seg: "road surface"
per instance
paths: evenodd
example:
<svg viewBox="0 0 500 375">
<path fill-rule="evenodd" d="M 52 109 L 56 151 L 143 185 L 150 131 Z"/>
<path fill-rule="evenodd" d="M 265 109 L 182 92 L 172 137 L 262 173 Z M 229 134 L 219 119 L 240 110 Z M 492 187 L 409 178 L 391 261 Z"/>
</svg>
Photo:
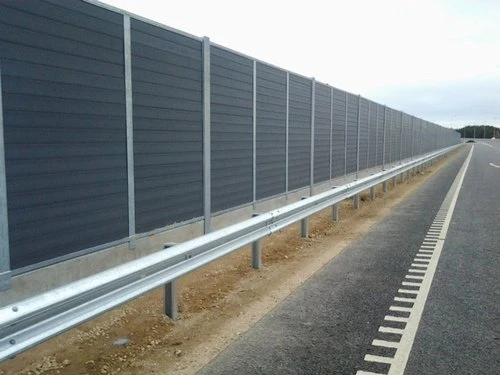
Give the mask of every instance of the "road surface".
<svg viewBox="0 0 500 375">
<path fill-rule="evenodd" d="M 199 374 L 490 374 L 498 374 L 500 367 L 500 245 L 498 241 L 500 230 L 500 168 L 500 141 L 485 142 L 464 146 L 460 154 L 431 178 L 425 185 L 393 211 L 390 216 L 352 244 L 204 368 Z"/>
</svg>

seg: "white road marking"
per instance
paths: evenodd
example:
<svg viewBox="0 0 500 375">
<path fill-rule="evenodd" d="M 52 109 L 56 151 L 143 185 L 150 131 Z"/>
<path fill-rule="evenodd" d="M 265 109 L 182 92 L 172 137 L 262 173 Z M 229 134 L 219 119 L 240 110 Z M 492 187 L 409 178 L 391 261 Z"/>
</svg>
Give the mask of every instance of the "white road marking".
<svg viewBox="0 0 500 375">
<path fill-rule="evenodd" d="M 391 306 L 390 305 L 389 310 L 393 311 L 410 312 L 412 311 L 412 308 L 407 307 L 395 306 Z"/>
<path fill-rule="evenodd" d="M 421 254 L 417 253 L 416 256 L 417 257 L 431 258 L 432 256 L 433 255 L 425 254 Z"/>
<path fill-rule="evenodd" d="M 408 318 L 402 317 L 398 317 L 390 315 L 386 315 L 384 318 L 384 320 L 397 322 L 401 322 L 406 323 L 408 322 Z"/>
<path fill-rule="evenodd" d="M 397 348 L 399 345 L 399 343 L 390 341 L 374 339 L 372 343 L 373 346 L 378 346 L 390 348 Z"/>
<path fill-rule="evenodd" d="M 412 263 L 411 266 L 412 267 L 423 268 L 427 268 L 427 265 L 421 264 Z"/>
<path fill-rule="evenodd" d="M 411 279 L 415 279 L 422 280 L 425 278 L 422 276 L 406 275 L 405 278 Z"/>
<path fill-rule="evenodd" d="M 372 372 L 359 370 L 356 373 L 356 375 L 387 375 L 385 374 Z"/>
<path fill-rule="evenodd" d="M 394 297 L 394 301 L 399 302 L 406 302 L 413 303 L 417 300 L 414 298 L 397 297 Z"/>
<path fill-rule="evenodd" d="M 489 163 L 489 165 L 496 168 L 500 168 L 500 166 L 498 166 L 493 163 Z"/>
<path fill-rule="evenodd" d="M 384 333 L 400 334 L 401 335 L 405 332 L 403 331 L 405 330 L 396 328 L 380 326 L 378 330 L 379 332 Z"/>
<path fill-rule="evenodd" d="M 400 345 L 396 351 L 394 359 L 389 370 L 388 375 L 400 375 L 404 374 L 407 363 L 423 312 L 437 266 L 444 244 L 454 210 L 455 209 L 459 193 L 473 153 L 474 147 L 472 147 L 463 165 L 445 198 L 442 205 L 442 209 L 447 209 L 448 214 L 444 223 L 442 232 L 443 238 L 437 242 L 434 256 L 430 263 L 429 271 L 423 281 L 418 295 L 414 304 L 413 309 L 401 338 Z"/>
<path fill-rule="evenodd" d="M 425 274 L 426 272 L 426 270 L 411 269 L 411 268 L 407 271 L 410 272 L 417 273 L 421 273 Z"/>
<path fill-rule="evenodd" d="M 422 253 L 433 253 L 433 250 L 420 249 L 419 252 Z"/>
<path fill-rule="evenodd" d="M 414 282 L 408 282 L 404 281 L 403 280 L 402 285 L 407 286 L 419 286 L 422 284 Z"/>
<path fill-rule="evenodd" d="M 391 364 L 392 364 L 394 358 L 378 356 L 374 355 L 367 354 L 364 358 L 365 361 L 382 363 Z"/>
</svg>

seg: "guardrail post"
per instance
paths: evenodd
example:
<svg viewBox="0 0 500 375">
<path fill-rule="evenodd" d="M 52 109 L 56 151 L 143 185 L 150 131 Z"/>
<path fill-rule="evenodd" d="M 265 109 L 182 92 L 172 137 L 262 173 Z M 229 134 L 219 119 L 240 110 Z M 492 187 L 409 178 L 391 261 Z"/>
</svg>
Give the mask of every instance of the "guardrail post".
<svg viewBox="0 0 500 375">
<path fill-rule="evenodd" d="M 395 175 L 392 179 L 392 184 L 394 188 L 396 185 L 396 177 Z"/>
<path fill-rule="evenodd" d="M 8 221 L 8 205 L 7 200 L 6 177 L 5 158 L 4 135 L 2 96 L 1 71 L 1 65 L 0 68 L 0 291 L 9 289 L 11 285 L 10 266 L 9 228 Z"/>
<path fill-rule="evenodd" d="M 307 238 L 309 234 L 309 217 L 307 217 L 301 220 L 301 237 L 303 238 Z M 309 198 L 307 197 L 302 197 L 301 199 L 303 200 Z"/>
<path fill-rule="evenodd" d="M 383 189 L 382 187 L 384 193 L 386 193 L 388 190 L 387 185 L 387 181 L 388 180 L 384 181 L 382 185 L 383 185 Z"/>
<path fill-rule="evenodd" d="M 260 269 L 262 265 L 262 254 L 261 241 L 260 239 L 253 242 L 252 243 L 252 267 L 255 269 Z M 254 213 L 251 217 L 255 217 L 260 215 L 260 213 Z"/>
<path fill-rule="evenodd" d="M 173 320 L 178 320 L 178 314 L 177 291 L 177 280 L 173 280 L 164 285 L 164 313 L 168 316 Z M 171 247 L 176 245 L 176 243 L 164 243 L 164 249 L 167 249 Z"/>
<path fill-rule="evenodd" d="M 339 203 L 335 203 L 337 204 L 333 204 L 332 209 L 332 218 L 334 222 L 338 222 L 339 220 Z"/>
<path fill-rule="evenodd" d="M 372 186 L 370 189 L 370 198 L 373 202 L 376 198 L 376 186 Z"/>
<path fill-rule="evenodd" d="M 357 194 L 353 196 L 353 208 L 355 209 L 359 209 L 360 205 L 360 198 L 359 194 Z"/>
</svg>

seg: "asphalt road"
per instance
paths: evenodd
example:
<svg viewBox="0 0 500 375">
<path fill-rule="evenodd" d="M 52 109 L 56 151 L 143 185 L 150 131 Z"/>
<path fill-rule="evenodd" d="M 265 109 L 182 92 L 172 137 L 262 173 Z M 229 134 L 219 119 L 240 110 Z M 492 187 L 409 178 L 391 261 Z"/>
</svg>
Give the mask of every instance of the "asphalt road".
<svg viewBox="0 0 500 375">
<path fill-rule="evenodd" d="M 366 354 L 387 357 L 395 356 L 396 348 L 372 345 L 373 339 L 395 341 L 400 339 L 399 334 L 378 332 L 380 326 L 403 329 L 406 323 L 384 320 L 419 249 L 451 185 L 468 154 L 469 146 L 465 146 L 457 159 L 436 173 L 420 189 L 394 210 L 390 216 L 352 244 L 204 368 L 199 374 L 355 374 L 359 370 L 387 375 L 389 364 L 364 360 Z M 408 360 L 405 374 L 500 374 L 499 296 L 500 272 L 499 253 L 500 169 L 488 164 L 500 165 L 500 141 L 490 141 L 490 145 L 476 144 L 456 205 L 447 236 Z M 404 312 L 394 311 L 391 315 L 407 317 Z"/>
</svg>

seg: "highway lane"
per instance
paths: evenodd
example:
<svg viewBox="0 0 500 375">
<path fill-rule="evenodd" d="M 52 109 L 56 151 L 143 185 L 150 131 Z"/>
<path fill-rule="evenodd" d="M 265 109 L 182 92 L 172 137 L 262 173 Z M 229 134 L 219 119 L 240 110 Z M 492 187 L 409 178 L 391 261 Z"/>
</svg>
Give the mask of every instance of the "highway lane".
<svg viewBox="0 0 500 375">
<path fill-rule="evenodd" d="M 405 374 L 500 374 L 500 175 L 500 169 L 491 166 L 490 163 L 500 166 L 500 141 L 489 140 L 477 143 L 460 193 L 431 289 L 408 363 Z"/>
<path fill-rule="evenodd" d="M 406 312 L 392 311 L 392 315 L 404 321 L 388 321 L 384 319 L 398 292 L 411 264 L 423 241 L 451 185 L 467 156 L 470 146 L 466 146 L 458 157 L 437 173 L 423 186 L 403 203 L 383 222 L 378 224 L 367 234 L 353 243 L 342 253 L 298 289 L 200 372 L 207 374 L 354 374 L 359 370 L 376 373 L 387 374 L 391 365 L 374 361 L 365 361 L 366 355 L 389 358 L 395 355 L 396 348 L 372 345 L 374 338 L 383 342 L 393 342 L 399 340 L 400 334 L 378 332 L 381 326 L 397 330 L 405 327 Z M 409 372 L 422 374 L 435 372 L 422 372 L 422 358 L 418 358 L 411 352 L 408 363 Z M 415 343 L 415 354 L 421 347 L 424 358 L 427 337 L 422 339 L 419 329 Z M 443 249 L 443 258 L 448 257 L 449 250 Z M 473 154 L 472 166 L 476 161 L 478 153 Z M 435 341 L 439 342 L 439 333 L 435 333 Z M 498 173 L 496 167 L 488 167 Z M 492 147 L 476 145 L 485 149 Z M 402 302 L 398 305 L 404 307 L 406 303 Z"/>
</svg>

